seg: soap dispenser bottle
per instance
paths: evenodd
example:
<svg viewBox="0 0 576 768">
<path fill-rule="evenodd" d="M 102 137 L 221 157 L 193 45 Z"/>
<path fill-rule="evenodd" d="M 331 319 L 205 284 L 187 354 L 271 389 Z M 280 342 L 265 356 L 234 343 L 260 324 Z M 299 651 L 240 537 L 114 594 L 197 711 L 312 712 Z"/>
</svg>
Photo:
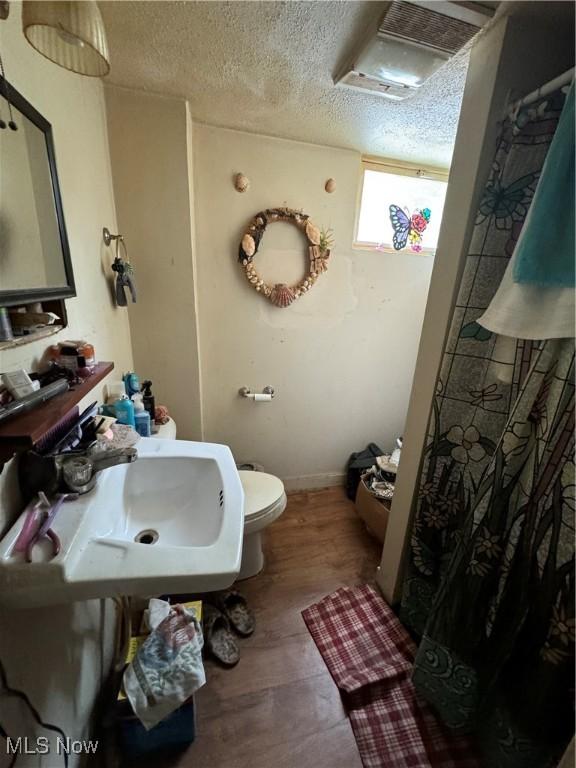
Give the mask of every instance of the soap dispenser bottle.
<svg viewBox="0 0 576 768">
<path fill-rule="evenodd" d="M 143 391 L 143 402 L 145 410 L 150 414 L 151 423 L 154 424 L 155 418 L 155 399 L 151 391 L 152 381 L 147 380 L 142 383 Z"/>
<path fill-rule="evenodd" d="M 134 372 L 128 372 L 123 375 L 123 379 L 126 393 L 129 398 L 140 391 L 140 384 L 138 375 Z"/>
<path fill-rule="evenodd" d="M 121 424 L 129 425 L 135 429 L 135 415 L 133 402 L 130 400 L 126 394 L 122 394 L 114 404 L 114 408 L 117 421 Z"/>
<path fill-rule="evenodd" d="M 151 420 L 150 415 L 144 406 L 142 393 L 138 392 L 131 398 L 134 406 L 135 426 L 136 431 L 143 437 L 150 437 L 151 433 Z"/>
</svg>

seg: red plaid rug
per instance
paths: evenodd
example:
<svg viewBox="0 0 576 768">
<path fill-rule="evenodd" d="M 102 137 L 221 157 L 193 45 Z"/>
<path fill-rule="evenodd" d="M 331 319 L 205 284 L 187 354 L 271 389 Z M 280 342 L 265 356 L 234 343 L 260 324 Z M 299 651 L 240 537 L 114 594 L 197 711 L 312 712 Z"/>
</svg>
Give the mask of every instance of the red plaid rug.
<svg viewBox="0 0 576 768">
<path fill-rule="evenodd" d="M 330 672 L 342 694 L 344 703 L 349 715 L 364 768 L 481 768 L 469 741 L 450 732 L 437 720 L 426 703 L 417 697 L 411 678 L 411 674 L 416 647 L 392 610 L 376 590 L 368 585 L 341 589 L 301 612 L 304 620 Z"/>
</svg>

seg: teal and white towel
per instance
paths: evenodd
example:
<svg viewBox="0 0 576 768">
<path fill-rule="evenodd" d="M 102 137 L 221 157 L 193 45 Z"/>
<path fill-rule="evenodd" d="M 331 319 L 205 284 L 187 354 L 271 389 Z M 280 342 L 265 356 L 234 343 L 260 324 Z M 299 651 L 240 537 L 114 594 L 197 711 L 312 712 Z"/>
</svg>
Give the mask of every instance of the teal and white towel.
<svg viewBox="0 0 576 768">
<path fill-rule="evenodd" d="M 513 277 L 515 283 L 554 287 L 574 287 L 575 283 L 575 138 L 574 131 L 575 117 L 574 82 L 568 94 L 553 140 L 550 146 L 532 204 L 532 208 L 524 227 L 523 237 L 516 247 Z"/>
<path fill-rule="evenodd" d="M 575 289 L 574 269 L 575 265 L 574 136 L 574 84 L 571 85 L 557 129 L 549 149 L 538 185 L 519 238 L 501 283 L 489 306 L 477 321 L 481 326 L 501 336 L 534 340 L 573 337 L 575 333 Z"/>
</svg>

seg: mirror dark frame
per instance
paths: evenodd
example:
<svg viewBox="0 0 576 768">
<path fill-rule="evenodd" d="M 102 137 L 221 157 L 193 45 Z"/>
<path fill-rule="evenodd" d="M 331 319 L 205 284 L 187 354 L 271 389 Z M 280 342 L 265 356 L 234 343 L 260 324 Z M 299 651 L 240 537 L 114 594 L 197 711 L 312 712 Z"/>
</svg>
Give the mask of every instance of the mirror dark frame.
<svg viewBox="0 0 576 768">
<path fill-rule="evenodd" d="M 28 289 L 0 291 L 0 306 L 11 306 L 31 303 L 44 300 L 64 299 L 76 296 L 76 291 L 68 239 L 65 222 L 57 170 L 52 130 L 52 126 L 11 84 L 0 75 L 0 96 L 5 98 L 17 110 L 32 122 L 44 134 L 48 161 L 50 170 L 53 195 L 66 280 L 66 284 L 62 286 Z M 3 130 L 10 131 L 8 127 Z"/>
</svg>

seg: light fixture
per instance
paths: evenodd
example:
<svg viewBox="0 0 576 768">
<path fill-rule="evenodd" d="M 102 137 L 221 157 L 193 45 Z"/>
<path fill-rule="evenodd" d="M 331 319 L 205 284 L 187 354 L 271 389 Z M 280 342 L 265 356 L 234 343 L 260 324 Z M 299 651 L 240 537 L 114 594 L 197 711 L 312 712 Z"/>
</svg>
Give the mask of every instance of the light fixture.
<svg viewBox="0 0 576 768">
<path fill-rule="evenodd" d="M 22 11 L 22 22 L 24 35 L 34 48 L 51 61 L 67 69 L 83 75 L 101 77 L 110 71 L 108 47 L 101 13 L 95 0 L 24 0 Z"/>
<path fill-rule="evenodd" d="M 456 0 L 389 0 L 385 5 L 384 13 L 377 30 L 372 30 L 370 36 L 355 56 L 335 77 L 335 83 L 358 91 L 376 93 L 392 100 L 401 100 L 414 95 L 429 77 L 466 45 L 492 17 L 494 10 L 478 2 L 474 3 Z"/>
</svg>

